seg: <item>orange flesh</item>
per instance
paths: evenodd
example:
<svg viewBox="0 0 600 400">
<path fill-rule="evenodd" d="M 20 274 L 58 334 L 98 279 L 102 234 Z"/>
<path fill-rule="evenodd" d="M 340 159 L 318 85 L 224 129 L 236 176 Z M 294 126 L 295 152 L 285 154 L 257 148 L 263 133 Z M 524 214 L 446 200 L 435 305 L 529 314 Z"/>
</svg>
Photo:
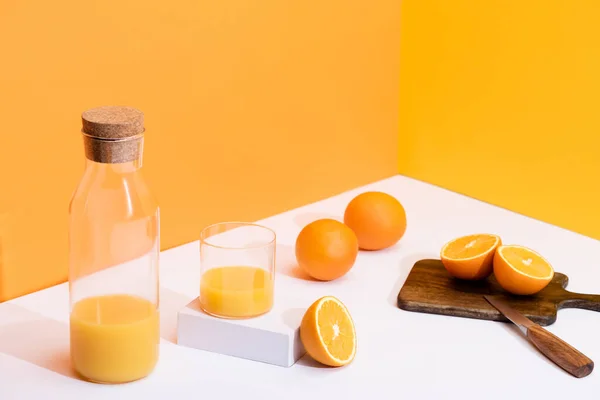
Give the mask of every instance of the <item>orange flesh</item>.
<svg viewBox="0 0 600 400">
<path fill-rule="evenodd" d="M 546 261 L 536 254 L 521 248 L 517 248 L 507 247 L 502 250 L 501 254 L 507 263 L 511 265 L 513 268 L 526 274 L 535 277 L 544 278 L 551 274 L 552 270 Z"/>
<path fill-rule="evenodd" d="M 450 259 L 466 259 L 478 256 L 488 251 L 493 248 L 497 241 L 496 237 L 485 235 L 470 235 L 457 239 L 444 249 L 444 256 Z"/>
<path fill-rule="evenodd" d="M 354 350 L 354 339 L 352 322 L 343 309 L 335 301 L 325 301 L 321 306 L 318 313 L 318 324 L 321 338 L 326 347 L 331 355 L 336 358 L 343 361 L 348 359 L 352 354 Z"/>
</svg>

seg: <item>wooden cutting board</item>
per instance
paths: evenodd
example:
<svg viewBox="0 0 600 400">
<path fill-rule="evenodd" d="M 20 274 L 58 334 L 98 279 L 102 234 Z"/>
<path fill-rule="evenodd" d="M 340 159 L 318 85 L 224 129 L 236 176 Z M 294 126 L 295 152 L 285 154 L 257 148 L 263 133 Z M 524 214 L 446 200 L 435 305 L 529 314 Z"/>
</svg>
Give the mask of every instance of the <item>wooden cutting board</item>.
<svg viewBox="0 0 600 400">
<path fill-rule="evenodd" d="M 568 277 L 561 273 L 556 273 L 553 279 L 545 289 L 533 296 L 514 296 L 507 293 L 500 287 L 493 275 L 483 281 L 466 281 L 453 278 L 447 272 L 440 260 L 429 259 L 419 261 L 414 265 L 398 295 L 398 307 L 404 310 L 418 312 L 506 322 L 508 320 L 484 299 L 483 295 L 499 295 L 514 308 L 533 321 L 543 326 L 550 325 L 556 321 L 558 310 L 564 308 L 577 308 L 600 311 L 600 295 L 572 293 L 564 289 L 568 283 Z"/>
</svg>

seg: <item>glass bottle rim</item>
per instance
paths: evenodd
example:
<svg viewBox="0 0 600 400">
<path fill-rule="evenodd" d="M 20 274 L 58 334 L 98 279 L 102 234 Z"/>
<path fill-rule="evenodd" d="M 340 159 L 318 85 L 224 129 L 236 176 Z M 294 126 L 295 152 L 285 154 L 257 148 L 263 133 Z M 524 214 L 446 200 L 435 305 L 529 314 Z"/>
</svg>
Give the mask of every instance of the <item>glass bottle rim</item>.
<svg viewBox="0 0 600 400">
<path fill-rule="evenodd" d="M 224 222 L 218 222 L 207 226 L 201 230 L 199 244 L 215 248 L 229 250 L 236 250 L 255 249 L 267 247 L 274 244 L 276 241 L 276 232 L 272 229 L 263 225 L 255 223 L 242 221 L 228 221 Z M 220 245 L 213 243 L 211 243 L 210 238 L 219 234 L 221 234 L 240 227 L 250 227 L 257 228 L 265 232 L 269 232 L 271 236 L 270 240 L 255 244 L 249 244 L 236 246 L 234 245 Z M 210 231 L 220 226 L 224 226 L 232 225 L 232 229 L 223 230 L 211 235 L 207 236 Z"/>
</svg>

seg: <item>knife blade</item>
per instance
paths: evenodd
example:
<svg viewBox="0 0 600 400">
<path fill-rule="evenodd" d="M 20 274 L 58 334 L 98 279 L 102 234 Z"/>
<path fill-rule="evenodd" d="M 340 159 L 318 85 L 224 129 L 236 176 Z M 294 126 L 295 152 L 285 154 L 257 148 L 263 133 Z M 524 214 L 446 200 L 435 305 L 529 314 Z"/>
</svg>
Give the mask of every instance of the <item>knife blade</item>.
<svg viewBox="0 0 600 400">
<path fill-rule="evenodd" d="M 488 295 L 484 295 L 484 298 L 494 307 L 499 311 L 508 319 L 521 329 L 521 331 L 525 334 L 527 333 L 527 329 L 533 325 L 535 325 L 535 323 L 512 308 L 507 304 L 501 300 L 500 300 Z"/>
<path fill-rule="evenodd" d="M 508 319 L 520 328 L 529 341 L 543 354 L 557 365 L 577 378 L 581 378 L 590 374 L 593 370 L 594 365 L 593 361 L 573 347 L 526 317 L 511 307 L 504 301 L 492 296 L 484 295 L 483 297 L 494 307 Z"/>
</svg>

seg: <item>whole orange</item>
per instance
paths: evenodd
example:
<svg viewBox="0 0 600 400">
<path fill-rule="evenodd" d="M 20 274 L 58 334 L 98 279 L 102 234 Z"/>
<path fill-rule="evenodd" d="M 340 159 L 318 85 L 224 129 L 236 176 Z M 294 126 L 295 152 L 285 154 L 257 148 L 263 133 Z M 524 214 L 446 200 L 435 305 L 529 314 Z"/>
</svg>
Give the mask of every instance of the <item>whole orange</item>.
<svg viewBox="0 0 600 400">
<path fill-rule="evenodd" d="M 359 247 L 364 250 L 379 250 L 392 246 L 401 239 L 405 232 L 407 223 L 405 210 L 401 203 L 394 197 L 386 193 L 373 191 L 363 193 L 355 197 L 348 205 L 345 211 L 344 218 L 344 223 L 355 232 L 359 243 Z"/>
<path fill-rule="evenodd" d="M 295 248 L 296 256 L 299 266 L 309 275 L 317 280 L 328 281 L 336 279 L 347 273 L 353 266 L 358 253 L 358 241 L 353 231 L 341 222 L 331 219 L 319 219 L 305 226 L 298 235 Z"/>
</svg>

